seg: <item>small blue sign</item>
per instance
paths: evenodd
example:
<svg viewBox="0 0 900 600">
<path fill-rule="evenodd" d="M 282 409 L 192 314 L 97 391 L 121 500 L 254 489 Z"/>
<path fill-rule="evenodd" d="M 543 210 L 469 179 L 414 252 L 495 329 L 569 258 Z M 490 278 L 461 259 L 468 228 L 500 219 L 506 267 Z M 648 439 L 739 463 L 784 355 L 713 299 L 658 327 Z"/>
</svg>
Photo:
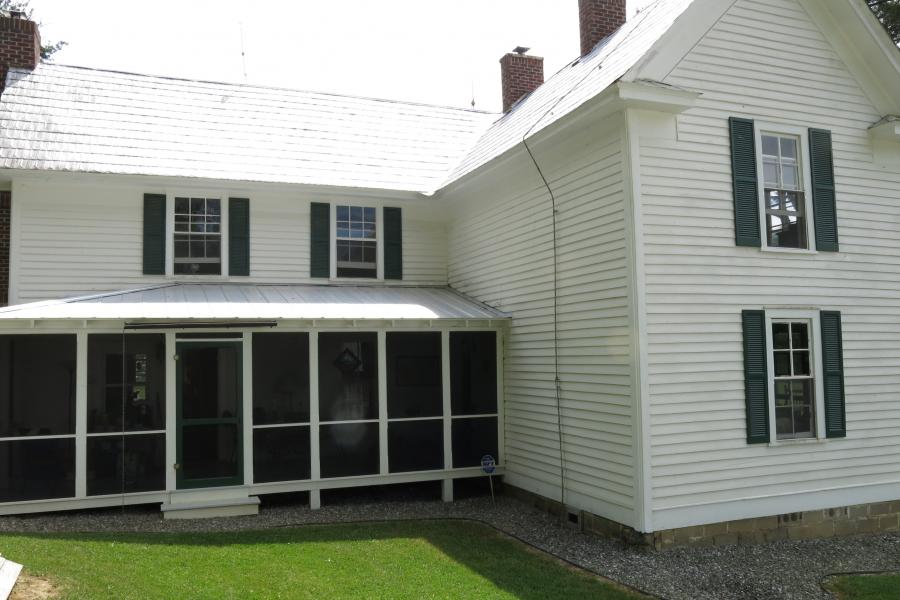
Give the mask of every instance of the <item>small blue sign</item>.
<svg viewBox="0 0 900 600">
<path fill-rule="evenodd" d="M 489 455 L 484 455 L 481 459 L 481 465 L 483 472 L 489 475 L 495 471 L 496 466 L 496 462 L 493 456 Z"/>
</svg>

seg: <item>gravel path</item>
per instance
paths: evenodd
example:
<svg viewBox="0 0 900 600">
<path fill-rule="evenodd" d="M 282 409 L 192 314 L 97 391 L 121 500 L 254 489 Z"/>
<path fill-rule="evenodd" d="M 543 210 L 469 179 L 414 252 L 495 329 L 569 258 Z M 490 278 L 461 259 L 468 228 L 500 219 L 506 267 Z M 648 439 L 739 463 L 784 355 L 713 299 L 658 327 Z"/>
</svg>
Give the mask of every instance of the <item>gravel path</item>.
<svg viewBox="0 0 900 600">
<path fill-rule="evenodd" d="M 164 521 L 156 508 L 143 507 L 17 517 L 0 517 L 0 532 L 85 532 L 108 531 L 154 532 L 228 531 L 322 523 L 434 518 L 462 518 L 482 521 L 561 558 L 614 580 L 664 598 L 694 600 L 751 598 L 832 599 L 819 585 L 827 574 L 839 572 L 900 570 L 900 533 L 811 541 L 783 541 L 764 545 L 691 548 L 652 552 L 626 547 L 615 541 L 581 533 L 560 523 L 557 519 L 514 499 L 500 496 L 493 506 L 489 498 L 478 497 L 447 504 L 437 501 L 342 501 L 314 511 L 297 504 L 265 506 L 259 516 L 187 521 Z"/>
</svg>

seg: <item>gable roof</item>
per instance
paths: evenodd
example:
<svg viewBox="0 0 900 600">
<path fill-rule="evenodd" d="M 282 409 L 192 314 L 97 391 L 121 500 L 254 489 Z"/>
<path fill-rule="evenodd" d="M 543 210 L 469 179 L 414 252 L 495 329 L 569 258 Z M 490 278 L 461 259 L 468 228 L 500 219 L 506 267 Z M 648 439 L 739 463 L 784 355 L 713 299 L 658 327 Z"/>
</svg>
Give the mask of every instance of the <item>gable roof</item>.
<svg viewBox="0 0 900 600">
<path fill-rule="evenodd" d="M 173 176 L 410 191 L 430 194 L 468 175 L 574 111 L 618 81 L 661 80 L 736 0 L 655 0 L 586 55 L 569 63 L 504 115 L 462 109 L 253 86 L 194 81 L 43 64 L 34 71 L 10 70 L 6 92 L 0 98 L 0 168 Z M 892 113 L 900 98 L 900 56 L 862 0 L 798 0 L 827 28 L 839 30 L 835 20 L 852 29 L 852 41 L 840 44 L 855 70 L 869 74 L 868 81 L 883 81 L 873 95 L 889 99 L 879 104 Z M 880 78 L 867 73 L 875 68 Z"/>
<path fill-rule="evenodd" d="M 0 168 L 190 177 L 231 180 L 290 183 L 429 192 L 435 189 L 496 115 L 479 111 L 293 90 L 158 77 L 43 63 L 32 71 L 10 69 L 7 86 L 0 100 Z"/>
</svg>

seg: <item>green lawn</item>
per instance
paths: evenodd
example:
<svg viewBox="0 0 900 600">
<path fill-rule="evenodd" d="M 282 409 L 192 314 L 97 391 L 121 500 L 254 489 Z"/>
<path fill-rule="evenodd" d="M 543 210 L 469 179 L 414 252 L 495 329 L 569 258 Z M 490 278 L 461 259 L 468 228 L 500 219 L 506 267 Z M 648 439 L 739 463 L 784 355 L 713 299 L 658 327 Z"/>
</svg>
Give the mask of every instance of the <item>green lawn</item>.
<svg viewBox="0 0 900 600">
<path fill-rule="evenodd" d="M 872 575 L 844 576 L 835 578 L 829 582 L 828 587 L 834 591 L 841 600 L 900 600 L 900 574 L 890 574 L 888 575 Z"/>
<path fill-rule="evenodd" d="M 636 596 L 574 569 L 570 569 L 483 525 L 470 522 L 430 521 L 316 526 L 258 531 L 193 534 L 160 533 L 70 534 L 0 534 L 0 553 L 11 560 L 22 563 L 29 574 L 48 578 L 61 587 L 63 598 L 415 598 L 567 598 L 628 599 Z"/>
</svg>

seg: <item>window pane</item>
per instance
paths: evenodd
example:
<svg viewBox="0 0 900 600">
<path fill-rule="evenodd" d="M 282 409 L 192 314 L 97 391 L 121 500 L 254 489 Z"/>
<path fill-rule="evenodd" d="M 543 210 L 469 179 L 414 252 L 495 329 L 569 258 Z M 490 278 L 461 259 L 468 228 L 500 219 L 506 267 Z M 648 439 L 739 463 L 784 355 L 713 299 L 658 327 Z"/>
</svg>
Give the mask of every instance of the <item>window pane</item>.
<svg viewBox="0 0 900 600">
<path fill-rule="evenodd" d="M 255 483 L 282 481 L 305 480 L 310 478 L 311 467 L 310 448 L 310 426 L 255 429 L 253 433 L 253 478 Z"/>
<path fill-rule="evenodd" d="M 350 208 L 350 220 L 353 221 L 358 221 L 356 222 L 362 221 L 363 216 L 363 212 L 362 207 L 354 206 Z"/>
<path fill-rule="evenodd" d="M 452 423 L 452 442 L 453 468 L 477 466 L 481 466 L 481 458 L 485 455 L 491 455 L 499 462 L 497 434 L 497 418 L 493 417 L 486 418 L 474 418 L 454 419 Z"/>
<path fill-rule="evenodd" d="M 232 477 L 238 474 L 239 457 L 242 452 L 239 442 L 237 424 L 216 424 L 214 425 L 187 425 L 183 427 L 182 463 L 181 467 L 184 479 L 200 479 Z"/>
<path fill-rule="evenodd" d="M 161 490 L 165 489 L 165 435 L 161 434 L 124 436 L 125 451 L 124 470 L 123 474 L 122 450 L 123 436 L 113 436 L 91 437 L 87 439 L 87 494 L 94 495 L 119 494 L 123 492 L 128 493 Z"/>
<path fill-rule="evenodd" d="M 338 221 L 349 221 L 349 207 L 345 206 L 336 206 L 336 217 Z"/>
<path fill-rule="evenodd" d="M 239 411 L 240 385 L 239 353 L 241 344 L 232 344 L 227 346 L 197 347 L 179 347 L 178 354 L 182 365 L 183 379 L 181 387 L 182 416 L 186 419 L 221 418 L 237 417 Z"/>
<path fill-rule="evenodd" d="M 75 405 L 75 335 L 1 335 L 0 340 L 0 437 L 9 437 L 68 434 L 74 433 Z"/>
<path fill-rule="evenodd" d="M 806 235 L 806 225 L 805 218 L 795 216 L 791 217 L 783 215 L 768 215 L 768 229 L 767 233 L 769 246 L 778 247 L 803 248 L 807 248 Z"/>
<path fill-rule="evenodd" d="M 492 332 L 451 332 L 450 337 L 451 402 L 453 415 L 482 414 L 497 413 L 496 333 Z"/>
<path fill-rule="evenodd" d="M 789 406 L 791 402 L 791 381 L 774 381 L 775 399 L 775 403 L 776 407 Z"/>
<path fill-rule="evenodd" d="M 442 469 L 444 465 L 443 454 L 443 420 L 424 420 L 391 422 L 388 426 L 388 441 L 389 467 L 390 473 Z"/>
<path fill-rule="evenodd" d="M 389 418 L 404 418 L 442 415 L 441 334 L 437 332 L 425 333 L 388 333 L 386 337 L 388 414 Z"/>
<path fill-rule="evenodd" d="M 365 221 L 371 223 L 375 223 L 375 207 L 366 207 L 364 217 Z"/>
<path fill-rule="evenodd" d="M 174 274 L 195 275 L 217 275 L 221 274 L 221 262 L 206 263 L 186 262 L 176 262 L 174 265 Z"/>
<path fill-rule="evenodd" d="M 811 373 L 810 368 L 809 351 L 795 351 L 793 354 L 793 361 L 794 375 L 810 375 Z"/>
<path fill-rule="evenodd" d="M 75 497 L 75 439 L 43 439 L 0 442 L 0 502 L 6 502 Z"/>
<path fill-rule="evenodd" d="M 199 214 L 203 214 L 205 211 L 205 203 L 204 199 L 200 198 L 192 198 L 190 203 L 191 207 L 191 213 L 196 215 Z"/>
<path fill-rule="evenodd" d="M 309 421 L 309 336 L 305 333 L 253 333 L 253 424 L 297 423 Z"/>
<path fill-rule="evenodd" d="M 785 376 L 791 376 L 791 372 L 790 351 L 776 351 L 774 354 L 774 374 L 776 377 Z"/>
<path fill-rule="evenodd" d="M 776 187 L 779 186 L 778 170 L 778 166 L 776 162 L 769 160 L 764 160 L 763 164 L 764 182 L 768 186 Z"/>
<path fill-rule="evenodd" d="M 190 205 L 189 199 L 185 198 L 175 198 L 175 212 L 178 213 L 185 214 L 189 213 L 189 209 Z"/>
<path fill-rule="evenodd" d="M 322 477 L 340 477 L 373 474 L 378 474 L 380 461 L 379 456 L 378 423 L 353 423 L 351 424 L 329 425 L 320 425 L 320 456 Z"/>
<path fill-rule="evenodd" d="M 786 323 L 772 323 L 773 343 L 773 349 L 790 349 L 789 325 Z"/>
<path fill-rule="evenodd" d="M 791 406 L 789 403 L 784 406 L 776 407 L 776 431 L 777 437 L 786 437 L 793 436 L 793 419 Z"/>
<path fill-rule="evenodd" d="M 797 140 L 793 138 L 780 138 L 781 146 L 781 157 L 789 159 L 797 159 Z"/>
<path fill-rule="evenodd" d="M 783 166 L 782 171 L 783 185 L 789 189 L 799 189 L 799 177 L 798 168 L 795 166 Z"/>
<path fill-rule="evenodd" d="M 122 431 L 122 402 L 125 406 L 125 431 L 165 429 L 165 337 L 161 334 L 135 334 L 123 336 L 115 334 L 105 335 L 88 335 L 88 433 Z M 125 349 L 124 365 L 127 383 L 122 387 L 123 357 L 123 340 Z"/>
<path fill-rule="evenodd" d="M 773 136 L 762 135 L 762 150 L 764 155 L 778 156 L 779 154 L 778 138 Z"/>
<path fill-rule="evenodd" d="M 807 323 L 791 323 L 791 329 L 792 347 L 795 349 L 803 349 L 808 348 L 808 327 Z"/>
<path fill-rule="evenodd" d="M 373 333 L 320 333 L 318 344 L 320 421 L 335 421 L 370 419 L 378 418 L 377 334 Z"/>
</svg>

